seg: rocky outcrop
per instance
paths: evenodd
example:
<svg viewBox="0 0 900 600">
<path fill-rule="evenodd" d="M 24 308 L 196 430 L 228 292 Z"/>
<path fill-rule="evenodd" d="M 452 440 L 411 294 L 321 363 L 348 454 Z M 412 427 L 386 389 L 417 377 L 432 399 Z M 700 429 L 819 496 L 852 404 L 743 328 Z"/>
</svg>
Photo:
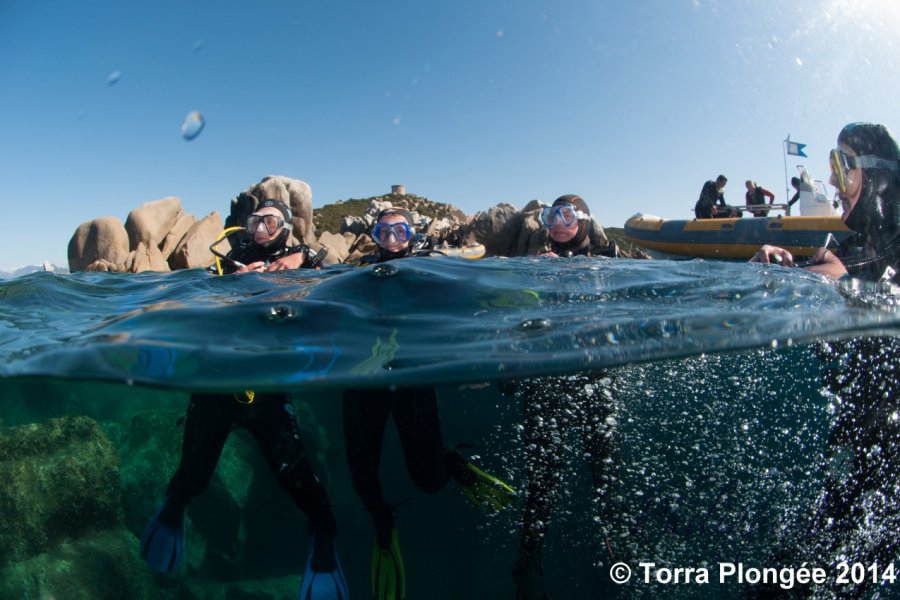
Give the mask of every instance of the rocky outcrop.
<svg viewBox="0 0 900 600">
<path fill-rule="evenodd" d="M 180 199 L 176 197 L 168 197 L 163 199 L 145 203 L 130 212 L 125 223 L 125 228 L 128 233 L 129 241 L 129 250 L 135 251 L 141 243 L 147 248 L 152 247 L 159 248 L 164 239 L 183 213 Z"/>
<path fill-rule="evenodd" d="M 77 228 L 68 245 L 68 258 L 70 271 L 97 270 L 123 270 L 129 251 L 129 240 L 127 231 L 120 220 L 115 217 L 102 217 L 83 223 Z M 101 260 L 105 268 L 87 268 L 93 264 Z"/>
<path fill-rule="evenodd" d="M 214 257 L 209 248 L 210 244 L 216 239 L 223 229 L 222 221 L 220 215 L 214 211 L 201 220 L 196 222 L 190 227 L 172 253 L 168 263 L 173 270 L 208 266 L 213 262 Z M 219 251 L 224 254 L 229 250 L 227 242 L 223 242 Z"/>
</svg>

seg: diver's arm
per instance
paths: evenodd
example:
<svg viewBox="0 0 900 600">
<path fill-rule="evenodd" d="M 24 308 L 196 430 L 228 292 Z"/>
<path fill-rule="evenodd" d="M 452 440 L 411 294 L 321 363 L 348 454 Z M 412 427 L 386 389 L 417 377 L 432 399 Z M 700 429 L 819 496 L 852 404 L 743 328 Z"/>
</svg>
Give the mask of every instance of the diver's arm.
<svg viewBox="0 0 900 600">
<path fill-rule="evenodd" d="M 769 263 L 775 263 L 790 267 L 794 266 L 793 255 L 788 251 L 779 247 L 768 245 L 764 245 L 760 249 L 748 262 Z"/>
<path fill-rule="evenodd" d="M 842 261 L 833 253 L 825 248 L 819 248 L 813 258 L 811 265 L 804 268 L 808 271 L 818 273 L 833 279 L 839 279 L 848 274 L 848 272 Z"/>
<path fill-rule="evenodd" d="M 280 271 L 297 269 L 303 266 L 307 258 L 307 251 L 298 251 L 282 257 L 269 264 L 265 269 L 266 272 Z"/>
</svg>

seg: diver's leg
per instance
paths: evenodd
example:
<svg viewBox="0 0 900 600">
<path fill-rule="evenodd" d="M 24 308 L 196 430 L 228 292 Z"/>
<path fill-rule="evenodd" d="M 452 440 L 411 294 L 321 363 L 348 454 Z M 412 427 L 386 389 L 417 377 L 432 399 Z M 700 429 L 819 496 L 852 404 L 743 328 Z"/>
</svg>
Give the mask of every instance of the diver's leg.
<svg viewBox="0 0 900 600">
<path fill-rule="evenodd" d="M 202 493 L 206 488 L 213 474 L 235 418 L 235 400 L 231 394 L 202 394 L 196 393 L 191 395 L 185 419 L 180 463 L 178 469 L 169 482 L 167 493 L 170 505 L 182 510 L 192 498 Z"/>
<path fill-rule="evenodd" d="M 452 473 L 465 467 L 465 461 L 455 450 L 447 450 L 444 446 L 436 390 L 432 387 L 402 389 L 392 393 L 391 408 L 403 449 L 407 469 L 414 483 L 425 493 L 434 493 L 444 488 L 449 480 Z"/>
<path fill-rule="evenodd" d="M 253 436 L 282 488 L 289 494 L 295 503 L 309 518 L 310 539 L 306 565 L 301 585 L 300 598 L 347 598 L 347 586 L 336 550 L 335 539 L 337 531 L 336 522 L 325 490 L 315 474 L 309 457 L 303 444 L 291 399 L 287 393 L 265 393 L 256 395 L 247 418 L 242 424 Z"/>
<path fill-rule="evenodd" d="M 183 523 L 185 509 L 191 498 L 200 494 L 206 487 L 213 473 L 232 424 L 231 404 L 233 400 L 228 396 L 192 394 L 185 421 L 180 465 L 174 476 L 170 480 L 165 501 L 150 521 L 141 537 L 140 546 L 140 555 L 154 570 L 162 572 L 174 572 L 181 562 L 184 544 Z"/>
<path fill-rule="evenodd" d="M 251 433 L 282 488 L 288 493 L 294 502 L 309 518 L 311 531 L 334 534 L 336 529 L 335 522 L 326 491 L 316 476 L 301 437 L 290 395 L 283 393 L 258 393 L 250 409 L 250 417 L 242 424 Z"/>
<path fill-rule="evenodd" d="M 349 468 L 354 488 L 366 508 L 373 518 L 379 532 L 389 537 L 393 519 L 393 508 L 385 501 L 378 471 L 382 452 L 384 434 L 389 414 L 389 402 L 387 392 L 382 390 L 349 389 L 344 391 L 343 402 L 343 419 L 345 446 Z"/>
</svg>

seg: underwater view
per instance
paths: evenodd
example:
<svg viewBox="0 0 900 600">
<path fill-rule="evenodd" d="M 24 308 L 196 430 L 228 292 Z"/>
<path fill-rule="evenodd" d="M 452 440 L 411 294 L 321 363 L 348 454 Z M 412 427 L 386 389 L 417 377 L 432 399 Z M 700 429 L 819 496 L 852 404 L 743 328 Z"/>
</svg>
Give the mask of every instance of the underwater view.
<svg viewBox="0 0 900 600">
<path fill-rule="evenodd" d="M 798 269 L 769 265 L 709 261 L 495 258 L 473 261 L 433 256 L 353 268 L 215 277 L 197 269 L 162 274 L 36 273 L 0 283 L 2 501 L 0 598 L 296 598 L 315 531 L 270 470 L 258 429 L 235 427 L 205 488 L 197 490 L 185 512 L 178 568 L 158 574 L 149 568 L 147 526 L 174 485 L 192 417 L 219 396 L 245 394 L 248 409 L 284 392 L 290 393 L 305 450 L 334 511 L 336 550 L 350 597 L 372 597 L 371 563 L 379 524 L 367 513 L 352 456 L 368 425 L 348 419 L 380 392 L 398 400 L 436 391 L 444 446 L 503 493 L 483 492 L 465 476 L 423 485 L 422 470 L 405 454 L 409 425 L 394 406 L 381 454 L 380 482 L 405 570 L 406 598 L 514 598 L 514 572 L 537 578 L 552 598 L 649 597 L 776 597 L 792 593 L 825 597 L 897 597 L 893 571 L 900 514 L 900 408 L 896 403 L 900 318 L 896 289 L 889 284 L 835 283 Z"/>
</svg>

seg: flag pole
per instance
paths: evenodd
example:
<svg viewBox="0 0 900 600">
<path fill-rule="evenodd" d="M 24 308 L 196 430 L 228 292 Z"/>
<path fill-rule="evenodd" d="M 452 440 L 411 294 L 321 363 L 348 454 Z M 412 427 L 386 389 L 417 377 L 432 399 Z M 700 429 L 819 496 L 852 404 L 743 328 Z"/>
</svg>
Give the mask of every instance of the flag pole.
<svg viewBox="0 0 900 600">
<path fill-rule="evenodd" d="M 786 140 L 783 141 L 782 146 L 784 163 L 785 183 L 785 203 L 790 199 L 788 176 L 786 158 L 786 151 L 787 145 L 790 140 L 790 134 L 788 134 Z"/>
</svg>

